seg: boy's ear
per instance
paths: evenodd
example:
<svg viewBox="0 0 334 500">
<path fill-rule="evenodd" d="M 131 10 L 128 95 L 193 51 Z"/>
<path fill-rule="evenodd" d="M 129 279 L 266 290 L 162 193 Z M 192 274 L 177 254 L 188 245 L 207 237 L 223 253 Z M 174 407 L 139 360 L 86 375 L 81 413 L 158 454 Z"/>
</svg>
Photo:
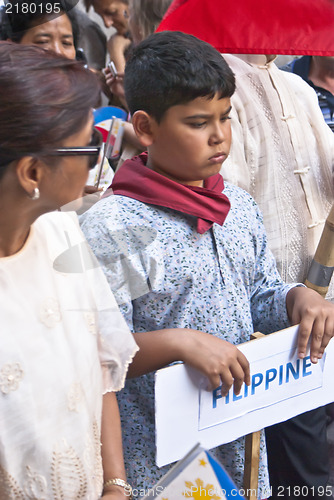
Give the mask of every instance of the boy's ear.
<svg viewBox="0 0 334 500">
<path fill-rule="evenodd" d="M 149 114 L 142 110 L 138 110 L 133 114 L 132 119 L 132 124 L 134 128 L 136 134 L 141 144 L 146 148 L 152 145 L 154 141 L 154 126 L 155 120 Z"/>
</svg>

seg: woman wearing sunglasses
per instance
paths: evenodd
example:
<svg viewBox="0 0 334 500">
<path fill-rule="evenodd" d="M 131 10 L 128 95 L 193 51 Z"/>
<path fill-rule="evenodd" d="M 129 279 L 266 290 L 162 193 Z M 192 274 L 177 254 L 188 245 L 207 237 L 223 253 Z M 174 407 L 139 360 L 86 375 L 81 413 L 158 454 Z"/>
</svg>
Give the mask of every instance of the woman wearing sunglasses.
<svg viewBox="0 0 334 500">
<path fill-rule="evenodd" d="M 37 499 L 95 500 L 101 497 L 120 500 L 131 496 L 123 465 L 119 416 L 114 391 L 122 388 L 128 366 L 137 348 L 120 314 L 103 275 L 90 255 L 74 215 L 58 211 L 62 206 L 82 196 L 89 169 L 95 164 L 100 148 L 99 136 L 92 129 L 93 120 L 91 109 L 99 91 L 95 75 L 80 64 L 38 47 L 0 42 L 0 317 L 0 499 Z"/>
</svg>

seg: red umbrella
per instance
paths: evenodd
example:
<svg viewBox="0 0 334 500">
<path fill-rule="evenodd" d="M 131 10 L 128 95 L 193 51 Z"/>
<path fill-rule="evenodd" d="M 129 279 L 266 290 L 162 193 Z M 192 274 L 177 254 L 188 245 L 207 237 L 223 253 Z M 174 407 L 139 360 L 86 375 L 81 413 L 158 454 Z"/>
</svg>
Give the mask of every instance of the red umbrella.
<svg viewBox="0 0 334 500">
<path fill-rule="evenodd" d="M 157 30 L 182 31 L 193 35 L 209 43 L 222 53 L 318 55 L 327 56 L 334 56 L 334 0 L 195 0 L 174 0 Z"/>
</svg>

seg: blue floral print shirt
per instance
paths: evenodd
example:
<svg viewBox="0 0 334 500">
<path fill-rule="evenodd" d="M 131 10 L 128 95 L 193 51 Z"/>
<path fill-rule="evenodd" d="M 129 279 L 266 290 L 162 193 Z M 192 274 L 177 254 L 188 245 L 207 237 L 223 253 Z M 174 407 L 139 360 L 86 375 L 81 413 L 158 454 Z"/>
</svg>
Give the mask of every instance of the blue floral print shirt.
<svg viewBox="0 0 334 500">
<path fill-rule="evenodd" d="M 289 326 L 285 302 L 287 291 L 294 286 L 283 283 L 276 269 L 275 261 L 267 246 L 267 241 L 261 215 L 254 200 L 243 190 L 227 183 L 224 192 L 230 200 L 231 208 L 223 226 L 215 225 L 203 235 L 196 232 L 196 217 L 167 208 L 149 205 L 124 196 L 112 195 L 100 201 L 81 217 L 82 229 L 92 249 L 104 270 L 111 288 L 132 332 L 142 332 L 168 328 L 190 328 L 207 332 L 235 344 L 249 340 L 251 333 L 257 330 L 267 334 Z M 119 402 L 122 421 L 125 459 L 129 482 L 142 491 L 153 486 L 167 470 L 168 466 L 159 469 L 155 464 L 155 448 L 154 373 L 128 380 L 125 387 L 119 394 Z M 238 486 L 242 488 L 244 451 L 244 438 L 217 448 L 214 452 Z M 265 445 L 262 438 L 259 480 L 259 498 L 269 497 Z"/>
</svg>

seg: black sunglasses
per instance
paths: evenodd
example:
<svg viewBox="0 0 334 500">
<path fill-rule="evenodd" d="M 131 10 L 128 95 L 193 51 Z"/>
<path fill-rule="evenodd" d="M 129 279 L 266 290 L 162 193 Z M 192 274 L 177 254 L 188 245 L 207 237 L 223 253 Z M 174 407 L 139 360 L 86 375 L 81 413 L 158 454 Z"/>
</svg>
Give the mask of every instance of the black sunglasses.
<svg viewBox="0 0 334 500">
<path fill-rule="evenodd" d="M 89 145 L 82 147 L 63 147 L 50 150 L 43 152 L 43 156 L 89 156 L 89 163 L 88 167 L 90 170 L 94 168 L 98 162 L 99 157 L 101 149 L 103 143 L 103 139 L 102 135 L 98 130 L 94 128 L 91 141 Z"/>
</svg>

